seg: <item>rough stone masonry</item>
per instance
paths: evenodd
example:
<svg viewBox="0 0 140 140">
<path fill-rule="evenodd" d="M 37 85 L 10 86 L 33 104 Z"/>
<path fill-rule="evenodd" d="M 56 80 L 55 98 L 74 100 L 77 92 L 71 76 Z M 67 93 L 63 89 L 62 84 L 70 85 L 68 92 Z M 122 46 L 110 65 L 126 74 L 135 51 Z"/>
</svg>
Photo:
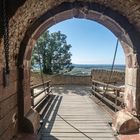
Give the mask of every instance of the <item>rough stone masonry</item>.
<svg viewBox="0 0 140 140">
<path fill-rule="evenodd" d="M 125 99 L 126 112 L 129 112 L 132 116 L 136 116 L 140 115 L 140 67 L 140 38 L 140 1 L 138 0 L 91 0 L 51 0 L 6 0 L 6 14 L 8 19 L 9 35 L 9 60 L 10 72 L 8 80 L 9 84 L 5 87 L 3 87 L 3 68 L 5 65 L 4 49 L 3 38 L 3 28 L 0 28 L 0 85 L 0 140 L 9 140 L 15 137 L 19 133 L 23 132 L 24 124 L 25 120 L 28 120 L 29 124 L 37 128 L 33 125 L 38 123 L 33 122 L 34 118 L 31 119 L 30 114 L 34 114 L 33 117 L 38 118 L 37 113 L 31 110 L 30 104 L 30 58 L 32 49 L 37 38 L 43 31 L 45 29 L 65 19 L 74 17 L 81 18 L 85 18 L 97 21 L 104 25 L 108 28 L 119 38 L 125 53 L 126 59 L 125 91 Z M 0 27 L 4 27 L 3 26 L 2 14 L 0 17 Z M 2 10 L 2 4 L 0 4 L 0 10 Z M 34 128 L 34 133 L 36 131 Z"/>
</svg>

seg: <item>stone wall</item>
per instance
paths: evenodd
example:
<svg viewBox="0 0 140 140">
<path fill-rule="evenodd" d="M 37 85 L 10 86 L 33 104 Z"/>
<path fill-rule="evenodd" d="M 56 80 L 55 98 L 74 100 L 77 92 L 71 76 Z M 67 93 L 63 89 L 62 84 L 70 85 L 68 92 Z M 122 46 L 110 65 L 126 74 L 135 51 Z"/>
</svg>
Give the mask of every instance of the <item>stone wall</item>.
<svg viewBox="0 0 140 140">
<path fill-rule="evenodd" d="M 110 71 L 108 70 L 95 70 L 95 69 L 91 71 L 92 79 L 102 82 L 107 83 L 109 79 L 110 73 Z M 123 86 L 125 83 L 125 72 L 113 71 L 110 81 L 110 83 L 122 84 Z"/>
<path fill-rule="evenodd" d="M 91 76 L 79 76 L 63 75 L 51 75 L 53 76 L 44 75 L 43 77 L 44 81 L 51 80 L 51 84 L 54 85 L 90 85 L 91 83 Z M 39 74 L 32 74 L 31 83 L 31 85 L 38 84 L 42 83 L 42 82 L 41 78 Z"/>
<path fill-rule="evenodd" d="M 91 75 L 92 76 L 83 76 L 67 75 L 43 75 L 43 77 L 44 81 L 51 80 L 51 84 L 54 85 L 65 85 L 69 84 L 70 85 L 74 84 L 81 85 L 90 85 L 91 83 L 91 79 L 107 83 L 109 78 L 110 72 L 111 71 L 103 70 L 92 70 Z M 125 72 L 113 71 L 112 77 L 110 81 L 110 83 L 111 83 L 115 84 L 113 83 L 124 85 L 125 81 Z M 31 85 L 33 85 L 42 83 L 41 75 L 38 73 L 32 73 L 31 76 Z"/>
</svg>

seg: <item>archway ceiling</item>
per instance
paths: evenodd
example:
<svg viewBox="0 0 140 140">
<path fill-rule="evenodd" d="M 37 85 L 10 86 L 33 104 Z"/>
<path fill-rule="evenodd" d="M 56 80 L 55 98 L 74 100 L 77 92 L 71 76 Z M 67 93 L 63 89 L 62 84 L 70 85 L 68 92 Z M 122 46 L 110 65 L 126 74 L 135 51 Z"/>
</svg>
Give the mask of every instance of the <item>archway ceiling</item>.
<svg viewBox="0 0 140 140">
<path fill-rule="evenodd" d="M 8 3 L 9 14 L 11 17 L 14 13 L 15 15 L 15 11 L 19 11 L 18 12 L 16 15 L 17 17 L 25 14 L 27 18 L 26 12 L 27 14 L 28 12 L 28 17 L 37 15 L 36 16 L 36 17 L 39 16 L 39 13 L 43 13 L 42 12 L 47 10 L 53 8 L 51 7 L 56 6 L 62 3 L 63 2 L 72 2 L 77 1 L 75 0 L 38 0 L 40 1 L 36 0 L 11 0 L 13 1 L 8 1 L 9 5 Z M 107 6 L 105 7 L 109 7 L 114 10 L 119 12 L 124 16 L 128 18 L 130 22 L 131 23 L 136 25 L 136 27 L 140 27 L 140 1 L 138 0 L 77 0 L 78 1 L 91 2 L 95 2 Z M 29 14 L 35 12 L 36 10 L 36 14 Z M 19 13 L 21 14 L 19 15 L 18 13 Z M 40 10 L 41 12 L 39 12 Z M 140 31 L 140 28 L 139 29 Z"/>
<path fill-rule="evenodd" d="M 35 0 L 20 0 L 21 4 L 19 8 L 17 10 L 15 14 L 10 20 L 10 33 L 11 43 L 14 44 L 15 44 L 14 42 L 15 38 L 23 38 L 24 34 L 25 33 L 27 28 L 38 18 L 47 11 L 53 7 L 59 5 L 64 2 L 74 2 L 75 0 Z M 132 23 L 140 32 L 140 1 L 138 0 L 116 0 L 78 0 L 76 1 L 93 2 L 98 3 L 107 7 L 109 7 L 114 10 L 119 12 L 122 15 L 128 18 L 129 22 Z M 17 41 L 16 46 L 19 46 Z M 10 12 L 10 8 L 9 6 L 9 10 Z M 11 7 L 11 8 L 12 9 L 14 7 Z M 23 1 L 24 3 L 21 2 Z M 13 38 L 14 40 L 11 39 Z M 13 6 L 15 5 L 11 5 Z"/>
</svg>

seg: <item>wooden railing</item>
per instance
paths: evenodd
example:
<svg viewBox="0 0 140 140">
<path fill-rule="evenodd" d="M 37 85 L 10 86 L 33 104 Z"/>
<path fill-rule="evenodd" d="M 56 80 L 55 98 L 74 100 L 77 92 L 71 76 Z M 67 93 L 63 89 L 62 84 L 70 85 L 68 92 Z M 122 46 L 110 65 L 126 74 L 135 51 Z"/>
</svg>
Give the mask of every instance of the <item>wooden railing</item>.
<svg viewBox="0 0 140 140">
<path fill-rule="evenodd" d="M 115 111 L 121 110 L 124 105 L 123 97 L 124 93 L 124 89 L 125 88 L 116 86 L 109 84 L 108 84 L 101 82 L 93 80 L 92 81 L 92 89 L 93 95 L 99 99 L 101 101 L 105 103 L 111 108 Z M 51 84 L 50 86 L 51 81 L 48 81 L 43 84 L 41 84 L 35 85 L 31 87 L 31 104 L 34 109 L 38 110 L 39 106 L 46 100 L 49 95 L 51 91 Z M 42 114 L 43 111 L 39 111 L 41 112 L 38 114 Z M 46 103 L 45 107 L 47 105 Z M 40 109 L 42 110 L 44 109 Z"/>
<path fill-rule="evenodd" d="M 50 86 L 51 81 L 46 81 L 46 82 L 41 84 L 35 85 L 31 87 L 31 106 L 36 109 L 49 95 L 51 91 L 51 84 Z"/>
<path fill-rule="evenodd" d="M 124 105 L 123 96 L 124 92 L 124 88 L 116 86 L 109 84 L 108 84 L 101 82 L 93 80 L 92 81 L 92 89 L 93 95 L 103 102 L 105 103 L 111 108 L 115 111 L 119 111 L 118 110 L 122 109 L 122 108 Z"/>
</svg>

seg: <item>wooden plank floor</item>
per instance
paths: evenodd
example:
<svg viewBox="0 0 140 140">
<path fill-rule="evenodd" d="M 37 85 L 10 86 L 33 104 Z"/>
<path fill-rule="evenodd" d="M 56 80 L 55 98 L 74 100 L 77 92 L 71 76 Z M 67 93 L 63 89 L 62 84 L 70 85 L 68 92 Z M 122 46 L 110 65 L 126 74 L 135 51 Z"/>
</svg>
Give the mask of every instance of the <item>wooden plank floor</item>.
<svg viewBox="0 0 140 140">
<path fill-rule="evenodd" d="M 114 134 L 111 128 L 108 124 L 111 120 L 110 116 L 107 115 L 105 111 L 104 111 L 95 103 L 89 98 L 89 93 L 90 88 L 89 87 L 81 86 L 65 86 L 61 87 L 55 87 L 52 92 L 56 95 L 51 104 L 50 108 L 46 114 L 44 123 L 40 131 L 40 140 L 116 140 L 116 139 L 113 134 Z"/>
</svg>

